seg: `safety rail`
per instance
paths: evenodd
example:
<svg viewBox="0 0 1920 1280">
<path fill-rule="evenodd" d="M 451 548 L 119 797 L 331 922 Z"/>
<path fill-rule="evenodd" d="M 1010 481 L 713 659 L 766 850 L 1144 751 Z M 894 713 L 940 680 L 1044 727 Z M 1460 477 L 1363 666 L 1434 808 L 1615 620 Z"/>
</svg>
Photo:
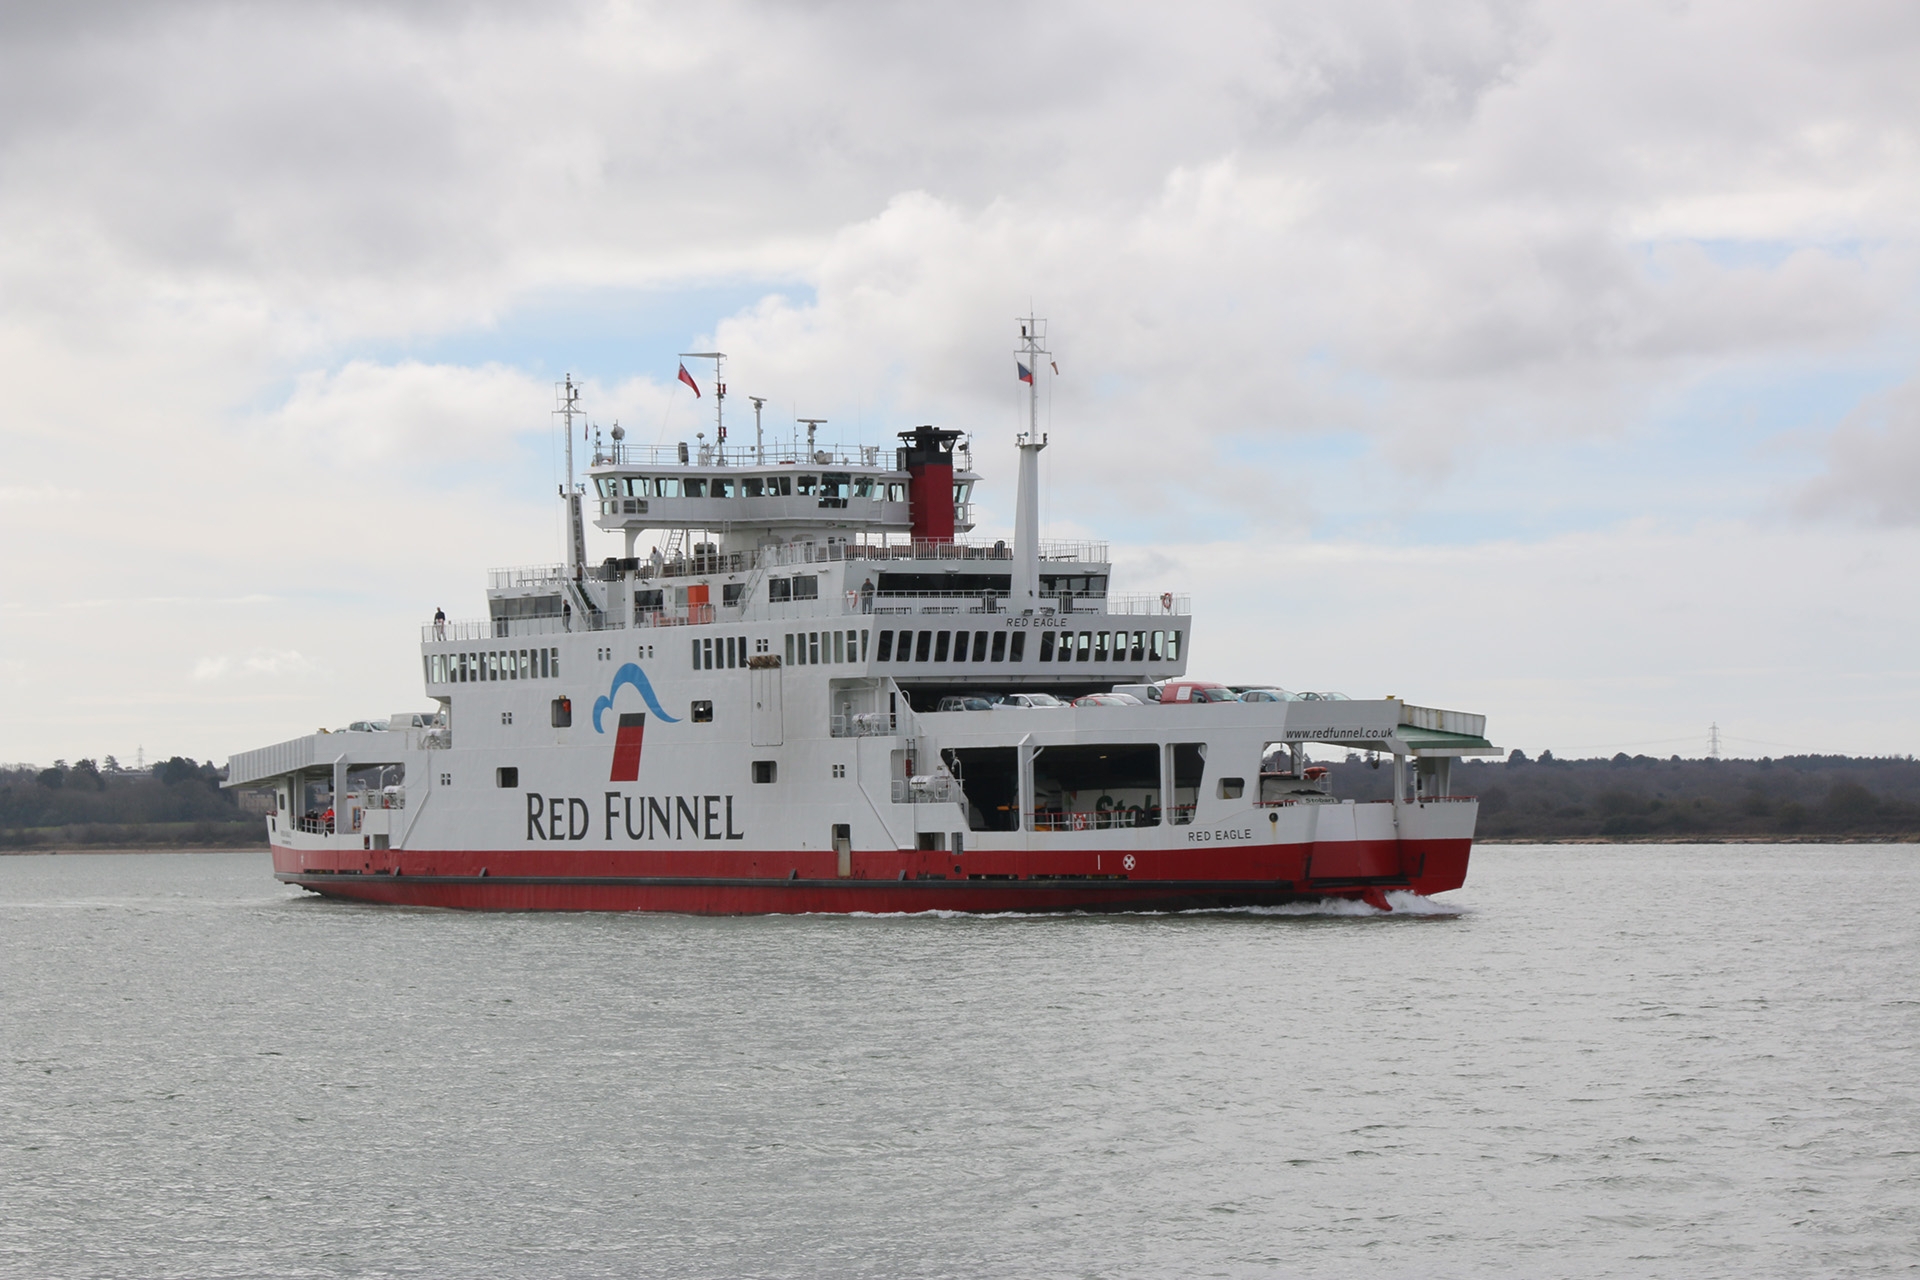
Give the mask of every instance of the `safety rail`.
<svg viewBox="0 0 1920 1280">
<path fill-rule="evenodd" d="M 489 589 L 509 589 L 543 585 L 564 581 L 570 576 L 565 564 L 511 566 L 488 569 Z"/>
<path fill-rule="evenodd" d="M 945 803 L 964 802 L 964 792 L 959 780 L 947 775 L 917 775 L 909 778 L 896 778 L 892 780 L 892 802 L 896 804 L 911 803 Z"/>
<path fill-rule="evenodd" d="M 895 717 L 885 712 L 865 712 L 850 714 L 835 714 L 831 717 L 830 732 L 831 737 L 883 737 L 896 735 Z"/>
<path fill-rule="evenodd" d="M 1143 808 L 1137 806 L 1104 810 L 1063 810 L 1041 809 L 1030 813 L 1030 829 L 1037 831 L 1077 831 L 1144 828 L 1161 825 L 1161 809 L 1157 806 Z"/>
<path fill-rule="evenodd" d="M 797 444 L 721 447 L 703 443 L 690 447 L 681 443 L 669 445 L 640 445 L 621 442 L 610 446 L 603 443 L 593 450 L 590 466 L 701 467 L 754 467 L 766 465 L 795 465 L 876 469 L 894 472 L 895 451 L 881 446 L 854 446 L 851 453 L 844 444 L 808 449 Z"/>
</svg>

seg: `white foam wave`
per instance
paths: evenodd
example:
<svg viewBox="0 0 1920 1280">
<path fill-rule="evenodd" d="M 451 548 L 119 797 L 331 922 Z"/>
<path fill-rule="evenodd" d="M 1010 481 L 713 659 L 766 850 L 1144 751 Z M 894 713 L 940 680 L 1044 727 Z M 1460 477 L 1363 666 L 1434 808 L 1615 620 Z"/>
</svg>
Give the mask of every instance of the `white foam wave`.
<svg viewBox="0 0 1920 1280">
<path fill-rule="evenodd" d="M 938 908 L 914 912 L 873 912 L 819 913 L 870 919 L 1041 920 L 1052 918 L 1119 915 L 1192 915 L 1225 914 L 1272 916 L 1364 918 L 1382 916 L 1444 918 L 1461 916 L 1464 910 L 1454 904 L 1439 902 L 1409 890 L 1388 890 L 1385 896 L 1392 910 L 1386 913 L 1358 899 L 1324 898 L 1275 905 L 1231 907 L 1204 907 L 1181 911 L 1152 910 L 1091 911 L 1075 910 L 1020 912 L 972 912 Z"/>
</svg>

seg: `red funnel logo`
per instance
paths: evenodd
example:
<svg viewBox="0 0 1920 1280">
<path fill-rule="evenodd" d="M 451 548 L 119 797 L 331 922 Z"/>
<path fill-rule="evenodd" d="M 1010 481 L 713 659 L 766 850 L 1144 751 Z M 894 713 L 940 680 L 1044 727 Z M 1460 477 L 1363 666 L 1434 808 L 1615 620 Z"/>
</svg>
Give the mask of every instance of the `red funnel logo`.
<svg viewBox="0 0 1920 1280">
<path fill-rule="evenodd" d="M 636 782 L 641 759 L 645 713 L 622 713 L 619 718 L 609 781 L 624 782 Z"/>
</svg>

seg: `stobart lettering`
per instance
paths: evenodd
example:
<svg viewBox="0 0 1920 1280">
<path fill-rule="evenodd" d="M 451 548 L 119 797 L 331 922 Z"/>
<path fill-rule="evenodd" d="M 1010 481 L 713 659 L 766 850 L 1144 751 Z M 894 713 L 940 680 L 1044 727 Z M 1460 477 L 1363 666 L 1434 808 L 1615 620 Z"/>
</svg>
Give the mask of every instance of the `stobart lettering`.
<svg viewBox="0 0 1920 1280">
<path fill-rule="evenodd" d="M 609 841 L 703 840 L 708 841 L 744 840 L 746 833 L 735 828 L 734 795 L 672 796 L 633 795 L 611 790 L 603 793 L 603 839 Z M 583 798 L 527 794 L 526 837 L 527 841 L 584 841 L 591 835 L 590 806 Z"/>
</svg>

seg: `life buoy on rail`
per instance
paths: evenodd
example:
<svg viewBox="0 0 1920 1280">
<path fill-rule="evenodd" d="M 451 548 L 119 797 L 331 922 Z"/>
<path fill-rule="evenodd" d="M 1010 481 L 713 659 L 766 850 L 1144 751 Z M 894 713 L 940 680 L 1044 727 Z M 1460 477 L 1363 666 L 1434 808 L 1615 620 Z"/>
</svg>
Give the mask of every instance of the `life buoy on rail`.
<svg viewBox="0 0 1920 1280">
<path fill-rule="evenodd" d="M 1162 594 L 1161 599 L 1163 610 L 1170 612 L 1173 604 L 1173 595 L 1170 591 Z"/>
</svg>

